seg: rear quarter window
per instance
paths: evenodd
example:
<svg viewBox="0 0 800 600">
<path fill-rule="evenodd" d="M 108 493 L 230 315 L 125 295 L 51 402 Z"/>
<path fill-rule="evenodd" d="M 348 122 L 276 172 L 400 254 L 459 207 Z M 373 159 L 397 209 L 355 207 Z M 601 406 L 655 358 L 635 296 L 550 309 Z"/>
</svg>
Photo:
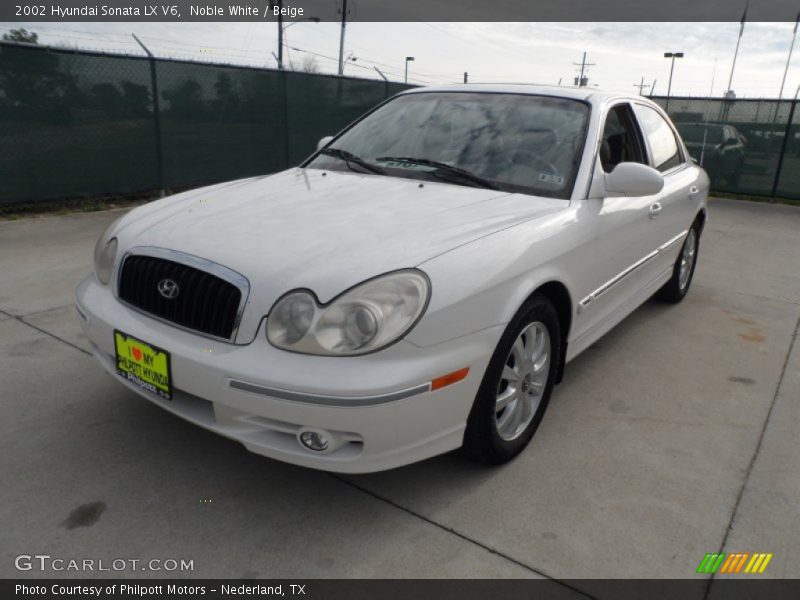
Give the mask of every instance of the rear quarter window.
<svg viewBox="0 0 800 600">
<path fill-rule="evenodd" d="M 653 167 L 662 172 L 679 165 L 683 162 L 676 137 L 672 129 L 665 119 L 655 110 L 648 106 L 637 104 L 634 108 L 643 133 L 647 140 Z"/>
</svg>

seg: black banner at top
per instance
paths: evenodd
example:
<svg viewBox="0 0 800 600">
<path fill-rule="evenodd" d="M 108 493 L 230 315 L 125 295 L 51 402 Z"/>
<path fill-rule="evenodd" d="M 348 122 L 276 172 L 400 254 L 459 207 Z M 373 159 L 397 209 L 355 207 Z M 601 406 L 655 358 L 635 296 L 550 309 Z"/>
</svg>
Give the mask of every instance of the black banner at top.
<svg viewBox="0 0 800 600">
<path fill-rule="evenodd" d="M 340 21 L 344 11 L 347 21 L 366 22 L 709 22 L 755 21 L 770 22 L 794 22 L 800 6 L 796 0 L 465 0 L 36 0 L 3 0 L 0 4 L 0 21 L 18 21 L 61 22 L 78 21 L 133 22 L 274 21 L 281 17 L 286 20 Z"/>
</svg>

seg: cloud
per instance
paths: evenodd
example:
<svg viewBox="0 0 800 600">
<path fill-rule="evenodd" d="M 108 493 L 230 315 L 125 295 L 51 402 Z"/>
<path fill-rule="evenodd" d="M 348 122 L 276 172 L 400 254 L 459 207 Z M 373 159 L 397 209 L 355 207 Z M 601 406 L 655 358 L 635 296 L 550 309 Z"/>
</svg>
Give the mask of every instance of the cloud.
<svg viewBox="0 0 800 600">
<path fill-rule="evenodd" d="M 353 22 L 348 26 L 345 49 L 358 59 L 346 65 L 346 74 L 377 78 L 376 66 L 391 79 L 402 80 L 405 56 L 416 56 L 408 74 L 414 83 L 450 83 L 460 81 L 467 70 L 471 81 L 511 81 L 547 83 L 571 83 L 584 50 L 588 53 L 590 82 L 631 92 L 643 77 L 659 93 L 665 93 L 671 63 L 662 56 L 665 51 L 685 51 L 685 58 L 676 62 L 672 92 L 683 95 L 708 95 L 713 78 L 715 94 L 721 94 L 727 85 L 740 26 L 738 22 L 710 23 L 380 23 Z M 21 25 L 40 33 L 42 42 L 142 54 L 129 34 L 134 31 L 159 56 L 275 67 L 272 52 L 276 50 L 277 31 L 275 23 L 26 23 Z M 761 23 L 747 22 L 733 84 L 739 96 L 776 96 L 780 86 L 794 23 Z M 286 30 L 289 48 L 287 55 L 300 63 L 304 51 L 316 53 L 322 72 L 337 72 L 339 29 L 336 23 L 298 23 Z M 800 73 L 795 63 L 790 70 L 786 89 L 794 90 L 800 82 Z"/>
</svg>

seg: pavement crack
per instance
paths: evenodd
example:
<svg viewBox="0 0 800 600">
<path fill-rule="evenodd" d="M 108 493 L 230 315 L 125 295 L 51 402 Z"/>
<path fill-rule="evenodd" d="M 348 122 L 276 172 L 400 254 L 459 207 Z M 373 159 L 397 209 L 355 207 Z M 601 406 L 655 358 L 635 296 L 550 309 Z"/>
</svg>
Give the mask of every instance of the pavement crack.
<svg viewBox="0 0 800 600">
<path fill-rule="evenodd" d="M 15 315 L 22 318 L 26 318 L 40 315 L 59 310 L 66 308 L 72 307 L 75 305 L 71 302 L 70 304 L 54 307 L 20 315 Z M 5 313 L 11 316 L 16 316 L 9 313 Z"/>
<path fill-rule="evenodd" d="M 760 453 L 771 417 L 779 396 L 792 352 L 797 341 L 800 330 L 800 315 L 796 323 L 771 403 L 761 429 L 755 449 L 747 467 L 746 471 L 730 516 L 729 522 L 719 549 L 721 553 L 726 546 L 730 534 L 751 475 L 755 464 Z M 717 573 L 712 573 L 709 579 L 704 596 L 704 600 L 708 600 Z"/>
<path fill-rule="evenodd" d="M 46 335 L 71 347 L 91 357 L 92 353 L 69 341 L 55 334 L 35 325 L 24 320 L 24 317 L 9 314 L 4 312 L 7 315 L 13 319 L 35 330 Z"/>
<path fill-rule="evenodd" d="M 426 516 L 400 504 L 336 474 L 327 473 L 334 479 L 408 514 L 458 538 L 506 560 L 534 574 L 554 582 L 586 598 L 596 600 L 596 597 L 564 581 L 554 577 L 511 556 L 465 534 L 453 528 L 440 523 Z"/>
</svg>

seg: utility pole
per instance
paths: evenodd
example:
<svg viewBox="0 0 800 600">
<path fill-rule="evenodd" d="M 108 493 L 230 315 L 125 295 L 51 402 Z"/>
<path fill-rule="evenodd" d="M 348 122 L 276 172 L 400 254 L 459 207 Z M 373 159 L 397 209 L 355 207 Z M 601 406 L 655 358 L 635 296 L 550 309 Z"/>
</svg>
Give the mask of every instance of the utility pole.
<svg viewBox="0 0 800 600">
<path fill-rule="evenodd" d="M 278 69 L 283 69 L 283 55 L 284 39 L 283 41 L 284 33 L 283 27 L 282 4 L 282 0 L 277 0 L 277 6 L 279 10 L 277 21 L 278 29 Z"/>
<path fill-rule="evenodd" d="M 284 40 L 283 29 L 282 0 L 273 0 L 267 4 L 267 11 L 270 11 L 274 7 L 278 8 L 277 22 L 278 32 L 278 42 L 277 55 L 272 53 L 276 60 L 278 69 L 283 69 L 283 54 Z"/>
<path fill-rule="evenodd" d="M 650 87 L 650 97 L 652 98 L 654 95 L 655 86 L 657 82 L 657 79 L 654 79 L 654 80 Z"/>
<path fill-rule="evenodd" d="M 463 81 L 464 84 L 467 84 L 468 82 L 468 72 L 464 72 Z"/>
<path fill-rule="evenodd" d="M 634 87 L 637 87 L 639 91 L 639 95 L 643 95 L 643 89 L 648 86 L 644 83 L 644 77 L 642 76 L 639 84 L 634 84 L 633 83 Z"/>
<path fill-rule="evenodd" d="M 594 63 L 586 63 L 587 53 L 584 51 L 581 63 L 573 63 L 576 67 L 579 66 L 580 68 L 580 74 L 576 81 L 576 87 L 585 87 L 588 83 L 588 76 L 584 76 L 587 67 L 596 66 Z"/>
<path fill-rule="evenodd" d="M 339 55 L 338 74 L 343 76 L 344 62 L 344 46 L 347 12 L 347 0 L 342 0 L 342 9 L 341 25 L 340 42 Z"/>
<path fill-rule="evenodd" d="M 280 11 L 282 10 L 282 0 L 276 0 L 274 6 L 277 6 L 279 10 L 277 21 L 278 25 L 278 54 L 272 53 L 273 56 L 276 60 L 279 69 L 283 70 L 283 54 L 284 46 L 287 46 L 285 32 L 286 30 L 301 21 L 294 21 L 284 27 L 283 22 L 283 17 Z M 304 17 L 302 21 L 310 21 L 318 23 L 321 19 L 318 17 Z M 293 66 L 290 59 L 290 69 L 293 69 Z"/>
</svg>

